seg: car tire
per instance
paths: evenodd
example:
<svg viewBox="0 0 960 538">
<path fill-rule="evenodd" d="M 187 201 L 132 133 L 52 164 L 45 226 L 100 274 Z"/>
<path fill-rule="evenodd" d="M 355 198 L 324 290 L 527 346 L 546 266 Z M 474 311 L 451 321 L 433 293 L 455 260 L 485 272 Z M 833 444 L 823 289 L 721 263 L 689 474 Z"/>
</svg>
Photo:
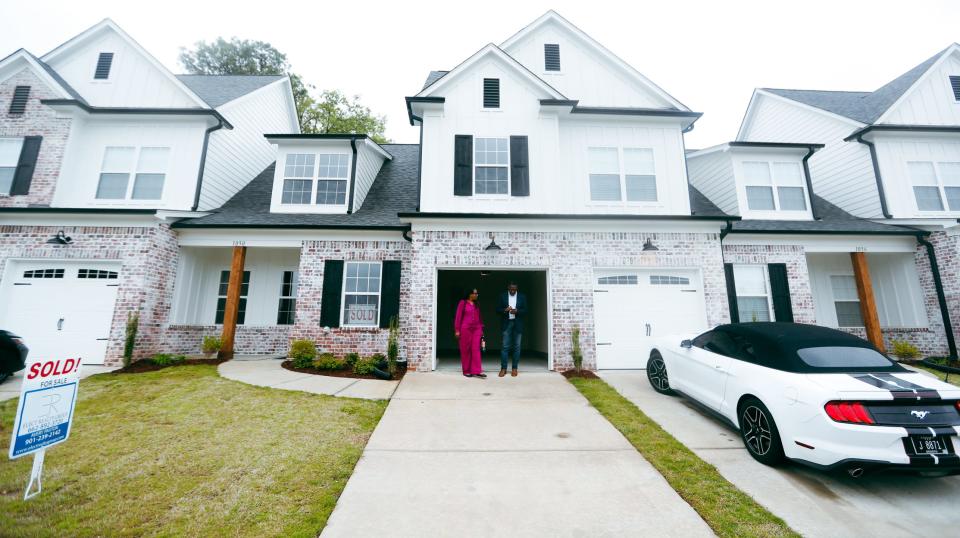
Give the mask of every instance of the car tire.
<svg viewBox="0 0 960 538">
<path fill-rule="evenodd" d="M 768 408 L 758 399 L 753 396 L 744 400 L 738 408 L 738 419 L 741 436 L 745 446 L 752 457 L 759 462 L 769 466 L 775 466 L 782 463 L 785 459 L 779 432 L 773 417 Z"/>
<path fill-rule="evenodd" d="M 661 394 L 671 395 L 675 393 L 670 387 L 666 366 L 661 354 L 654 349 L 651 353 L 646 366 L 646 372 L 647 378 L 650 384 L 655 391 Z"/>
</svg>

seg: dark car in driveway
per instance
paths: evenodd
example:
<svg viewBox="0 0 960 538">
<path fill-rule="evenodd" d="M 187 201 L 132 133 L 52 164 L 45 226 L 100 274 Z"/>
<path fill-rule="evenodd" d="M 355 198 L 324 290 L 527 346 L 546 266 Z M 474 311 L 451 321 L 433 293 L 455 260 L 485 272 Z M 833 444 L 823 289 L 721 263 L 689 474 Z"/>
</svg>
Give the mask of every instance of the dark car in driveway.
<svg viewBox="0 0 960 538">
<path fill-rule="evenodd" d="M 0 384 L 15 373 L 25 368 L 26 360 L 28 353 L 28 349 L 20 337 L 8 331 L 0 330 Z"/>
</svg>

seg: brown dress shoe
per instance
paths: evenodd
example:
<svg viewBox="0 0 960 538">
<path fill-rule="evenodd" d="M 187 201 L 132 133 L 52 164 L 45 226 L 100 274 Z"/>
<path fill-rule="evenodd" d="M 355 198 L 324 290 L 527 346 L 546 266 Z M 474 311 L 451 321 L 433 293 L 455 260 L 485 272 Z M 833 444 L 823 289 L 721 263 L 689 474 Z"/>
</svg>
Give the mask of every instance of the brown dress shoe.
<svg viewBox="0 0 960 538">
<path fill-rule="evenodd" d="M 511 376 L 516 377 L 518 374 L 518 370 L 516 369 L 512 369 L 511 374 Z"/>
<path fill-rule="evenodd" d="M 499 377 L 503 377 L 506 375 L 506 371 L 505 369 L 501 369 L 498 375 Z"/>
</svg>

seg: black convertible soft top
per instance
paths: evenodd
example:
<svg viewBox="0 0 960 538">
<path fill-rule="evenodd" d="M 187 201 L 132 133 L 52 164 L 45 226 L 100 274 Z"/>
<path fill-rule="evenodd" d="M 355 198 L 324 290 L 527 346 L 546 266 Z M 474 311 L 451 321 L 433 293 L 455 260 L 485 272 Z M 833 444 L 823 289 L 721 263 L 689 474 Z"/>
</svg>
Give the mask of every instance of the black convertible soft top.
<svg viewBox="0 0 960 538">
<path fill-rule="evenodd" d="M 815 366 L 801 358 L 797 351 L 813 348 L 861 348 L 878 352 L 870 342 L 851 334 L 831 328 L 806 324 L 775 322 L 749 322 L 717 326 L 713 331 L 737 337 L 736 340 L 749 342 L 751 349 L 744 350 L 751 355 L 757 364 L 785 371 L 801 373 L 822 373 L 826 371 L 905 371 L 899 364 L 889 360 L 889 366 L 852 367 L 832 368 L 828 366 Z M 843 349 L 837 349 L 836 354 L 844 354 Z"/>
</svg>

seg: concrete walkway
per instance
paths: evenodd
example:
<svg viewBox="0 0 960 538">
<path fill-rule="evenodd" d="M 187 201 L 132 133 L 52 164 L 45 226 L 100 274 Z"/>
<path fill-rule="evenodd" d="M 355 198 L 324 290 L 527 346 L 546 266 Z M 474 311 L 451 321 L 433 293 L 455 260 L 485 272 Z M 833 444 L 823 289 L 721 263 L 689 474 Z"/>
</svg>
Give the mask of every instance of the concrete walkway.
<svg viewBox="0 0 960 538">
<path fill-rule="evenodd" d="M 218 373 L 225 378 L 249 384 L 279 389 L 303 391 L 312 393 L 364 399 L 389 399 L 400 382 L 370 379 L 356 379 L 299 373 L 284 369 L 281 365 L 282 359 L 258 357 L 238 357 L 218 366 Z"/>
<path fill-rule="evenodd" d="M 923 478 L 912 475 L 890 473 L 871 475 L 855 480 L 844 474 L 828 474 L 795 464 L 772 468 L 758 463 L 748 454 L 737 431 L 702 411 L 684 398 L 661 395 L 652 390 L 643 371 L 600 372 L 601 377 L 702 459 L 715 466 L 726 479 L 785 521 L 804 537 L 859 537 L 863 536 L 914 537 L 919 533 L 928 536 L 957 536 L 960 528 L 957 503 L 960 498 L 960 477 Z"/>
<path fill-rule="evenodd" d="M 20 394 L 21 387 L 26 370 L 22 370 L 17 372 L 10 378 L 0 384 L 0 401 L 11 399 L 18 398 Z M 82 379 L 97 374 L 112 371 L 120 367 L 114 367 L 98 365 L 82 365 L 80 372 L 80 379 Z"/>
<path fill-rule="evenodd" d="M 372 436 L 322 535 L 328 537 L 385 536 L 399 537 L 446 536 L 501 536 L 522 537 L 671 535 L 676 536 L 712 536 L 711 531 L 695 511 L 681 499 L 656 470 L 560 375 L 552 372 L 525 373 L 517 378 L 468 379 L 456 372 L 410 373 L 404 378 Z"/>
</svg>

